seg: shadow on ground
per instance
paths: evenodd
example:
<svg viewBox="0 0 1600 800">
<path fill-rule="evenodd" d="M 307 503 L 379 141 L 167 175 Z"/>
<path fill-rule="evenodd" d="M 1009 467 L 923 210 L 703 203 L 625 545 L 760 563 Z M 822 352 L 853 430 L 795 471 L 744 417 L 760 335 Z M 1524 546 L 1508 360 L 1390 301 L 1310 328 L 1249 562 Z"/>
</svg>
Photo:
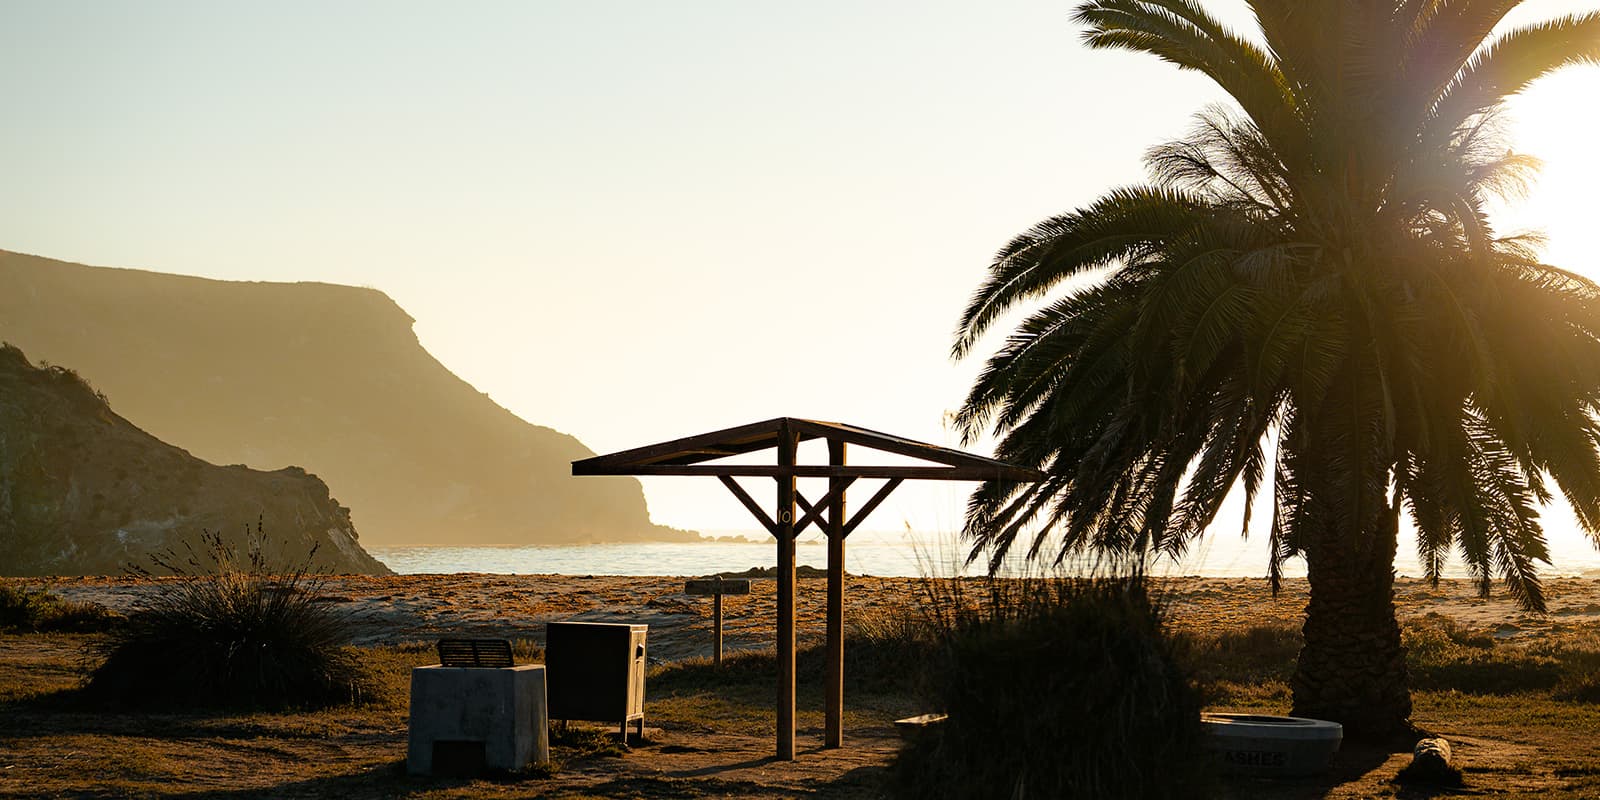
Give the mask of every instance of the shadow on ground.
<svg viewBox="0 0 1600 800">
<path fill-rule="evenodd" d="M 1387 749 L 1347 745 L 1336 754 L 1328 772 L 1321 775 L 1292 779 L 1239 776 L 1226 776 L 1220 780 L 1219 797 L 1229 800 L 1268 797 L 1278 800 L 1320 800 L 1334 795 L 1341 786 L 1360 780 L 1369 773 L 1383 766 L 1393 756 Z M 1419 799 L 1430 795 L 1418 795 Z"/>
</svg>

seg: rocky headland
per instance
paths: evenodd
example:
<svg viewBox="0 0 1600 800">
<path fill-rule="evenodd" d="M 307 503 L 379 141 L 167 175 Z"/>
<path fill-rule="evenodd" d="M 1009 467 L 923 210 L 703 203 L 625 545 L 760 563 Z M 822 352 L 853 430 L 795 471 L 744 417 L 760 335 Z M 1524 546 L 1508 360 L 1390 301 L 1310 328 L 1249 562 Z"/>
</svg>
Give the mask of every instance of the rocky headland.
<svg viewBox="0 0 1600 800">
<path fill-rule="evenodd" d="M 0 344 L 0 575 L 116 575 L 132 568 L 152 568 L 153 558 L 166 554 L 182 565 L 191 550 L 204 553 L 203 533 L 210 531 L 235 549 L 257 534 L 267 564 L 278 569 L 304 568 L 341 573 L 388 575 L 389 570 L 360 547 L 348 510 L 331 497 L 326 483 L 296 466 L 269 472 L 208 463 L 153 437 L 112 411 L 107 401 L 73 370 L 58 366 L 34 366 L 20 349 Z"/>
<path fill-rule="evenodd" d="M 351 512 L 367 546 L 560 544 L 698 539 L 697 534 L 651 524 L 639 481 L 631 478 L 574 479 L 569 463 L 595 454 L 572 436 L 522 420 L 450 372 L 419 344 L 410 315 L 376 289 L 314 283 L 231 282 L 126 269 L 91 267 L 0 250 L 0 336 L 35 358 L 70 366 L 111 398 L 120 413 L 151 434 L 210 462 L 273 470 L 296 464 L 324 479 Z M 572 391 L 579 376 L 545 375 L 551 391 Z"/>
</svg>

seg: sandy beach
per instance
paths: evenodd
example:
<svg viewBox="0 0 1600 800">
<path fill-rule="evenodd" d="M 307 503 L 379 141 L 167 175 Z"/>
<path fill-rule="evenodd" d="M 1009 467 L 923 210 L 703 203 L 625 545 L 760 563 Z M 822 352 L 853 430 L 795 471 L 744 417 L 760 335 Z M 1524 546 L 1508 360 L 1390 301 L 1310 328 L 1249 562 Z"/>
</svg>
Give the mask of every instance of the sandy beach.
<svg viewBox="0 0 1600 800">
<path fill-rule="evenodd" d="M 658 663 L 711 654 L 712 599 L 684 594 L 684 577 L 654 577 L 466 574 L 338 577 L 327 578 L 321 593 L 325 601 L 347 609 L 355 625 L 357 644 L 391 644 L 431 640 L 442 636 L 479 635 L 543 641 L 544 623 L 566 620 L 648 624 L 651 660 Z M 1549 614 L 1524 613 L 1503 591 L 1482 599 L 1468 580 L 1442 580 L 1437 587 L 1418 579 L 1400 579 L 1395 587 L 1401 622 L 1431 614 L 1446 616 L 1468 630 L 1488 632 L 1505 641 L 1526 641 L 1600 626 L 1600 579 L 1558 578 L 1546 582 Z M 1298 624 L 1306 602 L 1306 581 L 1292 578 L 1274 598 L 1265 579 L 1189 577 L 1158 580 L 1173 626 L 1180 630 L 1218 630 L 1258 624 Z M 725 648 L 730 651 L 772 648 L 776 585 L 771 579 L 753 579 L 749 596 L 730 596 L 724 600 Z M 921 578 L 849 577 L 845 597 L 847 621 L 914 613 Z M 132 611 L 160 582 L 135 578 L 63 578 L 37 581 L 63 597 L 102 604 L 118 611 Z M 798 634 L 803 645 L 823 639 L 825 580 L 802 577 L 797 590 Z"/>
</svg>

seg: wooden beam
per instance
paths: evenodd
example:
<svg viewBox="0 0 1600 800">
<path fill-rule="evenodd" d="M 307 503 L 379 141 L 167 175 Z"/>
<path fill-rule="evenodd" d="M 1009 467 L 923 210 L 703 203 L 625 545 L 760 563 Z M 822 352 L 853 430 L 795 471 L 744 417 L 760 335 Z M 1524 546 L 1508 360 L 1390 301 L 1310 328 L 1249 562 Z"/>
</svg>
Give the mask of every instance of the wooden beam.
<svg viewBox="0 0 1600 800">
<path fill-rule="evenodd" d="M 776 524 L 736 480 L 728 476 L 719 476 L 722 482 L 760 522 L 771 535 L 778 536 L 778 529 Z"/>
<path fill-rule="evenodd" d="M 814 523 L 821 525 L 819 518 L 823 512 L 830 508 L 833 504 L 842 501 L 845 490 L 857 479 L 852 477 L 841 479 L 830 479 L 830 491 L 821 501 L 814 506 L 807 501 L 797 490 L 796 495 L 796 500 L 805 514 L 795 526 L 795 532 L 798 536 L 810 525 Z"/>
<path fill-rule="evenodd" d="M 795 476 L 788 474 L 778 476 L 776 534 L 778 551 L 777 566 L 777 650 L 779 678 L 777 705 L 776 757 L 780 760 L 793 761 L 795 756 L 796 710 L 796 638 L 795 597 L 796 581 L 794 520 L 795 498 Z M 797 443 L 786 422 L 780 428 L 777 447 L 779 467 L 794 467 Z"/>
<path fill-rule="evenodd" d="M 891 453 L 954 467 L 980 467 L 1011 466 L 997 460 L 953 449 L 842 423 L 793 418 L 788 421 L 805 438 L 825 438 L 831 441 L 839 441 L 877 451 Z"/>
<path fill-rule="evenodd" d="M 775 432 L 788 421 L 782 417 L 682 438 L 589 458 L 573 462 L 573 474 L 616 474 L 612 473 L 586 471 L 592 468 L 605 468 L 676 457 L 690 451 L 714 448 L 720 451 L 747 452 L 773 447 Z M 694 460 L 708 460 L 719 456 L 705 454 Z"/>
<path fill-rule="evenodd" d="M 826 478 L 841 477 L 977 481 L 998 480 L 1034 481 L 1040 479 L 1040 473 L 1018 467 L 1002 469 L 967 467 L 879 466 L 846 466 L 802 465 L 780 466 L 749 464 L 653 464 L 619 467 L 614 469 L 598 467 L 582 470 L 575 464 L 574 475 L 697 476 Z"/>
<path fill-rule="evenodd" d="M 686 449 L 675 452 L 671 456 L 709 456 L 713 458 L 717 458 L 740 454 L 743 451 L 722 447 L 712 447 L 705 447 Z"/>
<path fill-rule="evenodd" d="M 854 516 L 844 525 L 843 536 L 847 537 L 851 533 L 887 498 L 889 494 L 903 482 L 903 478 L 893 478 L 883 485 Z"/>
<path fill-rule="evenodd" d="M 826 651 L 827 673 L 825 691 L 825 749 L 842 747 L 844 621 L 843 611 L 846 502 L 845 492 L 854 478 L 830 478 L 830 503 L 826 529 L 828 541 L 826 615 Z M 844 466 L 846 454 L 846 442 L 829 439 L 828 444 L 830 466 Z"/>
</svg>

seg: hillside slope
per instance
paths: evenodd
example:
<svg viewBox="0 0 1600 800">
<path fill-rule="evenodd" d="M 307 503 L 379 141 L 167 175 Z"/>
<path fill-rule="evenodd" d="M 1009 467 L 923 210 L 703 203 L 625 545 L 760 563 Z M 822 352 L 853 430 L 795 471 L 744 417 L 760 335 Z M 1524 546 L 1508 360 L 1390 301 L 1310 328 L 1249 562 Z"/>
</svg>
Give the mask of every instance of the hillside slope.
<svg viewBox="0 0 1600 800">
<path fill-rule="evenodd" d="M 351 512 L 367 546 L 573 543 L 697 538 L 692 534 L 649 523 L 641 486 L 633 479 L 573 479 L 569 462 L 594 454 L 572 436 L 526 423 L 451 373 L 418 344 L 411 317 L 379 290 L 334 285 L 230 282 L 133 270 L 92 267 L 0 251 L 0 336 L 37 358 L 71 366 L 108 395 L 119 411 L 151 434 L 215 463 L 241 463 L 266 470 L 296 463 L 324 479 Z M 551 382 L 567 385 L 570 375 Z"/>
<path fill-rule="evenodd" d="M 202 531 L 211 530 L 237 545 L 257 525 L 264 535 L 263 553 L 274 568 L 306 566 L 341 573 L 389 574 L 389 570 L 360 548 L 347 510 L 330 497 L 327 486 L 315 476 L 293 466 L 274 472 L 210 465 L 145 433 L 118 415 L 75 372 L 59 367 L 37 368 L 15 347 L 0 345 L 0 575 L 120 574 L 130 565 L 149 567 L 151 554 L 185 554 L 185 544 L 200 550 Z"/>
</svg>

